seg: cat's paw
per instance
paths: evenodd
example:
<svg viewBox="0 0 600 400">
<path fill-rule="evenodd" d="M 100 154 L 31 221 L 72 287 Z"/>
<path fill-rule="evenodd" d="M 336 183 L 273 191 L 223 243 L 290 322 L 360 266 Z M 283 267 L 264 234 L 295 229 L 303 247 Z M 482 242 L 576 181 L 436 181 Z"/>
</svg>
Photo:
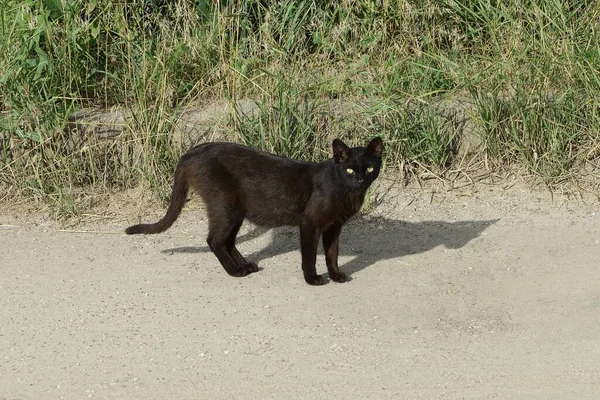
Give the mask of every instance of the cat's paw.
<svg viewBox="0 0 600 400">
<path fill-rule="evenodd" d="M 243 265 L 242 268 L 247 271 L 248 274 L 257 272 L 259 271 L 259 267 L 254 263 L 247 263 Z"/>
<path fill-rule="evenodd" d="M 340 283 L 346 282 L 349 280 L 347 275 L 345 273 L 341 272 L 330 272 L 329 274 L 329 278 L 335 282 Z"/>
<path fill-rule="evenodd" d="M 327 281 L 323 276 L 319 275 L 314 275 L 316 276 L 309 277 L 305 277 L 305 281 L 310 285 L 316 286 L 323 285 L 327 283 Z"/>
<path fill-rule="evenodd" d="M 233 277 L 243 277 L 248 275 L 249 273 L 246 269 L 242 268 L 231 271 L 227 271 L 228 274 Z"/>
</svg>

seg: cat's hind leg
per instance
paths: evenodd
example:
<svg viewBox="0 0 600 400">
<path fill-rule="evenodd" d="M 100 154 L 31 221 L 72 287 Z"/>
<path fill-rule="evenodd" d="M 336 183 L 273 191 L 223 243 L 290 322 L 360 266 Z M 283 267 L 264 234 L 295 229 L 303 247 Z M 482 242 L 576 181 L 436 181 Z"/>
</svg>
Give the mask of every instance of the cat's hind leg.
<svg viewBox="0 0 600 400">
<path fill-rule="evenodd" d="M 243 221 L 243 216 L 236 215 L 227 212 L 226 207 L 210 207 L 212 208 L 209 212 L 209 233 L 207 242 L 211 250 L 218 259 L 223 267 L 229 275 L 237 277 L 245 276 L 258 270 L 257 264 L 251 264 L 247 262 L 235 248 L 235 238 Z"/>
<path fill-rule="evenodd" d="M 243 217 L 238 217 L 234 219 L 236 220 L 235 224 L 227 240 L 227 249 L 229 253 L 239 266 L 244 269 L 249 273 L 258 272 L 259 270 L 257 264 L 249 262 L 243 257 L 237 249 L 235 245 L 236 237 L 243 222 Z"/>
<path fill-rule="evenodd" d="M 209 178 L 204 181 L 200 179 L 193 180 L 191 184 L 203 199 L 207 207 L 207 212 L 209 219 L 209 233 L 207 242 L 211 250 L 219 260 L 223 267 L 229 275 L 239 277 L 259 270 L 256 264 L 247 262 L 235 247 L 235 239 L 245 217 L 244 213 L 240 208 L 240 201 L 236 192 L 235 179 L 225 170 L 221 168 L 214 168 L 210 170 L 210 164 L 204 172 L 204 176 Z"/>
</svg>

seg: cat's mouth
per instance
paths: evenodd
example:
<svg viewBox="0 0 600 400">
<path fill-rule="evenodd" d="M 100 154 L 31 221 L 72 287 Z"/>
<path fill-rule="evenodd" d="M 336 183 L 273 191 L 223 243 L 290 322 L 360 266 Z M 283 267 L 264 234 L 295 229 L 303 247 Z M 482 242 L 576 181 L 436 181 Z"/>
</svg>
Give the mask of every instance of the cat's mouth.
<svg viewBox="0 0 600 400">
<path fill-rule="evenodd" d="M 353 190 L 363 191 L 367 190 L 369 186 L 368 182 L 356 182 L 353 186 Z"/>
</svg>

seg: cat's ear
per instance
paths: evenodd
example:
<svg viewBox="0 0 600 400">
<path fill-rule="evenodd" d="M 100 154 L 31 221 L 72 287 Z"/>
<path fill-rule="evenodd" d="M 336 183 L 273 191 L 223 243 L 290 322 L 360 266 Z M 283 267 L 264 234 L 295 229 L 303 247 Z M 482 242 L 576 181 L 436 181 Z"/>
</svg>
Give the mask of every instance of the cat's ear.
<svg viewBox="0 0 600 400">
<path fill-rule="evenodd" d="M 350 149 L 340 140 L 336 138 L 333 142 L 332 144 L 333 150 L 333 155 L 336 163 L 341 163 L 345 161 L 348 157 L 350 152 Z"/>
<path fill-rule="evenodd" d="M 382 157 L 383 149 L 383 143 L 381 138 L 379 137 L 375 137 L 377 138 L 372 139 L 370 143 L 368 145 L 366 149 L 366 153 L 370 155 L 375 157 L 380 158 Z"/>
</svg>

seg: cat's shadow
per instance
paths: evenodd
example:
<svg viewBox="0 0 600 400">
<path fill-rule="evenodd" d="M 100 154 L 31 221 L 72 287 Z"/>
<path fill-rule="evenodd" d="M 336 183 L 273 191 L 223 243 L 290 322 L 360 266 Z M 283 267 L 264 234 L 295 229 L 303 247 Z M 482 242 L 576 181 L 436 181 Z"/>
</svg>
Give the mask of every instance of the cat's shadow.
<svg viewBox="0 0 600 400">
<path fill-rule="evenodd" d="M 382 260 L 398 258 L 408 255 L 422 253 L 439 246 L 443 246 L 450 249 L 457 249 L 466 245 L 472 240 L 478 237 L 490 226 L 498 221 L 498 219 L 488 220 L 451 222 L 439 221 L 410 222 L 377 217 L 368 219 L 357 218 L 343 227 L 340 242 L 340 257 L 349 256 L 354 257 L 348 262 L 340 261 L 340 269 L 350 276 L 354 273 Z M 256 239 L 265 234 L 271 234 L 271 242 L 265 247 L 253 253 L 244 252 L 244 246 L 238 246 L 246 259 L 260 264 L 261 260 L 294 251 L 300 251 L 299 231 L 294 227 L 286 227 L 271 229 L 256 227 L 248 232 L 238 236 L 237 243 L 241 244 L 247 241 Z M 162 253 L 190 253 L 211 252 L 207 245 L 202 247 L 182 247 L 163 250 Z M 324 264 L 322 248 L 320 244 L 318 265 Z"/>
</svg>

